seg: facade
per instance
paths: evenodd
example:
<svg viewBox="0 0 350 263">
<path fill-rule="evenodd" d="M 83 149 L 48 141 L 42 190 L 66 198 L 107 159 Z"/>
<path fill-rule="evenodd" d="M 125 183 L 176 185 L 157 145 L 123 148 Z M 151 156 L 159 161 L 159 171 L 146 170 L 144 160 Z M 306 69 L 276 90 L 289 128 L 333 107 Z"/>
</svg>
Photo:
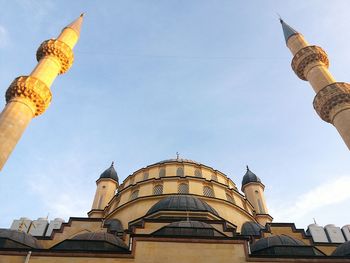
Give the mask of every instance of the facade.
<svg viewBox="0 0 350 263">
<path fill-rule="evenodd" d="M 10 229 L 0 229 L 0 262 L 30 262 L 34 263 L 45 262 L 199 262 L 350 262 L 350 226 L 345 226 L 341 229 L 333 225 L 328 225 L 324 228 L 314 224 L 309 226 L 308 230 L 297 229 L 293 223 L 274 223 L 264 196 L 265 187 L 260 178 L 248 168 L 242 180 L 241 189 L 225 174 L 213 168 L 197 162 L 178 158 L 161 161 L 135 171 L 120 183 L 117 172 L 113 164 L 101 174 L 96 182 L 96 192 L 92 202 L 92 207 L 86 218 L 70 218 L 67 223 L 58 218 L 49 223 L 44 217 L 34 221 L 24 218 L 15 221 Z M 8 90 L 6 107 L 0 116 L 0 138 L 1 168 L 32 117 L 41 114 L 48 105 L 51 99 L 49 87 L 56 76 L 66 71 L 72 63 L 72 49 L 78 39 L 82 16 L 63 30 L 57 40 L 48 40 L 39 48 L 38 55 L 39 63 L 30 76 L 17 78 Z M 334 124 L 346 142 L 350 139 L 346 120 L 350 115 L 347 106 L 347 85 L 335 83 L 327 70 L 327 59 L 320 48 L 308 46 L 302 36 L 281 20 L 287 44 L 295 56 L 292 65 L 299 77 L 309 80 L 317 92 L 315 108 L 321 111 L 320 116 Z"/>
</svg>

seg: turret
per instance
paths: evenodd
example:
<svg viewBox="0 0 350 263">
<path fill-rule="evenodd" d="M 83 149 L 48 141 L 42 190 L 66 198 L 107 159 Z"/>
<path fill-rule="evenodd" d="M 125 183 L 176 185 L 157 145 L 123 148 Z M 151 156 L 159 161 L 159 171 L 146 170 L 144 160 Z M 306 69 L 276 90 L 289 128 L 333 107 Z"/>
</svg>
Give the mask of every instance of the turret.
<svg viewBox="0 0 350 263">
<path fill-rule="evenodd" d="M 28 125 L 33 118 L 40 115 L 45 112 L 51 102 L 52 96 L 50 88 L 57 75 L 62 74 L 69 70 L 73 63 L 73 59 L 74 55 L 72 50 L 79 38 L 81 25 L 83 20 L 83 14 L 78 19 L 63 29 L 57 39 L 51 39 L 43 42 L 38 49 L 36 55 L 38 63 L 34 69 L 29 75 L 17 77 L 11 84 L 6 93 L 6 105 L 0 115 L 0 170 L 1 170 Z"/>
<path fill-rule="evenodd" d="M 268 213 L 268 211 L 264 194 L 264 190 L 265 186 L 262 183 L 259 177 L 254 174 L 247 165 L 247 171 L 243 177 L 241 190 L 243 191 L 247 199 L 253 206 L 255 210 L 255 217 L 258 222 L 262 225 L 264 225 L 268 222 L 272 222 L 272 217 Z"/>
<path fill-rule="evenodd" d="M 104 208 L 108 205 L 109 201 L 113 198 L 117 189 L 119 185 L 119 179 L 116 171 L 114 167 L 114 163 L 112 162 L 111 166 L 102 173 L 99 178 L 96 182 L 97 187 L 91 211 L 88 213 L 89 217 L 102 218 L 103 216 L 103 212 Z"/>
<path fill-rule="evenodd" d="M 297 76 L 303 80 L 309 81 L 316 94 L 313 103 L 313 107 L 322 120 L 334 125 L 338 131 L 348 148 L 350 149 L 350 84 L 342 82 L 337 82 L 328 70 L 329 62 L 326 52 L 320 47 L 308 44 L 308 43 L 301 34 L 280 19 L 282 26 L 287 47 L 288 47 L 293 55 L 292 63 L 292 67 Z"/>
</svg>

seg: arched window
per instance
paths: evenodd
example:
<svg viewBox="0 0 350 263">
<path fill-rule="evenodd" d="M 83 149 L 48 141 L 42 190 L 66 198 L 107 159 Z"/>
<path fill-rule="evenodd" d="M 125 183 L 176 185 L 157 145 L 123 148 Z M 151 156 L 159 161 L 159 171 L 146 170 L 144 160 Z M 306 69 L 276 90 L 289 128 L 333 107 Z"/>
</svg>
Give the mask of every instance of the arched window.
<svg viewBox="0 0 350 263">
<path fill-rule="evenodd" d="M 218 178 L 216 174 L 212 174 L 211 177 L 212 180 L 214 181 L 218 181 Z"/>
<path fill-rule="evenodd" d="M 130 179 L 130 185 L 134 184 L 134 179 L 135 179 L 133 175 Z"/>
<path fill-rule="evenodd" d="M 180 183 L 178 187 L 178 193 L 181 194 L 188 194 L 189 192 L 189 185 L 185 183 Z"/>
<path fill-rule="evenodd" d="M 203 195 L 206 196 L 210 197 L 214 197 L 214 192 L 212 188 L 208 186 L 204 186 L 203 189 Z"/>
<path fill-rule="evenodd" d="M 202 174 L 200 169 L 196 169 L 194 173 L 195 177 L 202 177 Z"/>
<path fill-rule="evenodd" d="M 227 201 L 229 201 L 231 203 L 235 204 L 234 198 L 230 195 L 231 194 L 226 193 L 226 197 Z"/>
<path fill-rule="evenodd" d="M 182 167 L 178 167 L 180 168 L 177 168 L 176 175 L 177 176 L 184 177 L 184 169 Z"/>
<path fill-rule="evenodd" d="M 154 195 L 158 195 L 163 194 L 163 185 L 155 185 L 153 189 L 153 193 Z"/>
<path fill-rule="evenodd" d="M 166 172 L 165 168 L 160 168 L 159 173 L 159 177 L 165 177 L 166 176 Z"/>
<path fill-rule="evenodd" d="M 149 173 L 148 172 L 144 172 L 143 176 L 143 180 L 147 180 L 149 177 Z"/>
<path fill-rule="evenodd" d="M 132 192 L 130 196 L 130 200 L 133 200 L 137 198 L 139 194 L 139 190 L 136 190 Z"/>
</svg>

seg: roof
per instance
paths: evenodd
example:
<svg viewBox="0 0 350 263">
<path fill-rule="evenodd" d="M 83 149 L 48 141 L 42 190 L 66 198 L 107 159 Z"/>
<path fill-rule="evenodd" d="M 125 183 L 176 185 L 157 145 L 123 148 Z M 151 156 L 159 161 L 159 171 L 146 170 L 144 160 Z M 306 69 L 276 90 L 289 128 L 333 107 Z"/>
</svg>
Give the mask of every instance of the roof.
<svg viewBox="0 0 350 263">
<path fill-rule="evenodd" d="M 332 254 L 332 256 L 345 256 L 349 257 L 350 255 L 350 240 L 338 246 Z"/>
<path fill-rule="evenodd" d="M 250 236 L 260 236 L 260 230 L 263 229 L 264 229 L 264 227 L 258 223 L 253 221 L 248 221 L 243 224 L 241 230 L 241 235 Z"/>
<path fill-rule="evenodd" d="M 31 235 L 17 230 L 5 229 L 0 229 L 0 238 L 7 239 L 9 239 L 16 242 L 29 247 L 34 248 L 41 248 L 40 244 L 39 244 L 37 239 Z"/>
<path fill-rule="evenodd" d="M 287 44 L 288 39 L 292 36 L 296 34 L 298 34 L 298 32 L 286 23 L 281 19 L 280 18 L 280 23 L 281 23 L 285 39 L 285 40 Z"/>
<path fill-rule="evenodd" d="M 205 237 L 224 236 L 224 235 L 212 227 L 211 225 L 204 222 L 196 221 L 177 221 L 165 226 L 158 230 L 153 233 L 152 235 L 157 236 L 177 236 L 198 237 Z"/>
<path fill-rule="evenodd" d="M 70 239 L 67 239 L 53 247 L 54 250 L 64 250 L 85 251 L 101 251 L 124 252 L 128 252 L 128 247 L 121 239 L 114 235 L 106 232 L 89 232 L 87 233 L 79 234 Z"/>
<path fill-rule="evenodd" d="M 251 171 L 250 170 L 248 166 L 247 165 L 247 170 L 244 176 L 243 175 L 242 183 L 242 187 L 247 184 L 253 182 L 257 182 L 261 183 L 261 179 Z"/>
<path fill-rule="evenodd" d="M 202 211 L 209 212 L 215 215 L 219 216 L 219 215 L 216 210 L 204 201 L 196 197 L 187 195 L 176 195 L 172 196 L 169 196 L 162 199 L 150 208 L 148 212 L 147 211 L 147 215 L 152 214 L 159 211 L 198 211 L 198 212 Z"/>
<path fill-rule="evenodd" d="M 114 162 L 112 162 L 111 166 L 102 173 L 99 178 L 101 179 L 104 178 L 108 178 L 113 180 L 117 182 L 118 184 L 119 180 L 119 179 L 116 171 L 114 167 Z"/>
</svg>

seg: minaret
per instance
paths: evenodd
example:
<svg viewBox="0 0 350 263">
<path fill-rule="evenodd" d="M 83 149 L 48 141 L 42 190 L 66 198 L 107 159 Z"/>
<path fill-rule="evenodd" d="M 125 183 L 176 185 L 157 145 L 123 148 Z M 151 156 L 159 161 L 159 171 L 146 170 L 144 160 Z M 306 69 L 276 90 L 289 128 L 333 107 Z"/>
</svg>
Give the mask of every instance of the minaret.
<svg viewBox="0 0 350 263">
<path fill-rule="evenodd" d="M 57 75 L 65 73 L 72 66 L 74 56 L 72 50 L 79 38 L 81 25 L 83 20 L 83 13 L 79 18 L 63 29 L 57 39 L 51 39 L 43 42 L 38 49 L 36 55 L 38 63 L 32 72 L 27 76 L 21 76 L 16 78 L 11 84 L 6 93 L 6 105 L 0 115 L 0 170 L 1 170 L 28 125 L 33 118 L 43 113 L 48 107 L 52 98 L 50 87 Z"/>
<path fill-rule="evenodd" d="M 116 171 L 114 167 L 114 163 L 112 162 L 111 166 L 102 173 L 99 178 L 96 182 L 97 187 L 91 211 L 88 213 L 89 217 L 95 217 L 99 218 L 103 217 L 103 212 L 104 208 L 108 205 L 109 201 L 113 198 L 117 189 L 119 185 L 119 179 Z"/>
<path fill-rule="evenodd" d="M 350 84 L 342 82 L 337 82 L 328 70 L 329 62 L 327 55 L 323 49 L 317 46 L 309 45 L 302 35 L 280 19 L 282 26 L 287 47 L 289 48 L 293 55 L 292 64 L 293 70 L 300 79 L 309 81 L 316 94 L 313 102 L 313 106 L 319 116 L 325 121 L 334 125 L 349 149 L 350 149 Z"/>
<path fill-rule="evenodd" d="M 247 169 L 246 173 L 243 177 L 241 190 L 243 191 L 248 201 L 251 203 L 255 210 L 255 218 L 257 222 L 264 226 L 268 222 L 272 222 L 272 217 L 268 213 L 268 211 L 264 194 L 264 190 L 265 186 L 262 183 L 259 177 L 254 174 L 247 165 Z"/>
</svg>

